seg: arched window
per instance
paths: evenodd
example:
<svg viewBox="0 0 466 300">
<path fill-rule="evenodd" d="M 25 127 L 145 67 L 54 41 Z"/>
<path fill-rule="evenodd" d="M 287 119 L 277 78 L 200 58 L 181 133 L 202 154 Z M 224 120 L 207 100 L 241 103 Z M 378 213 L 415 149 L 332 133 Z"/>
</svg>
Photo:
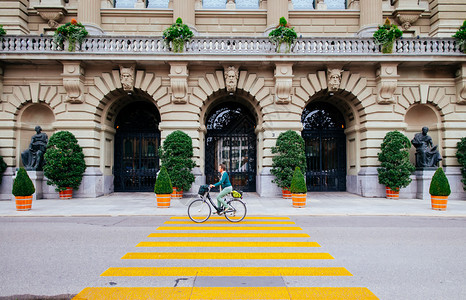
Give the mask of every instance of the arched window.
<svg viewBox="0 0 466 300">
<path fill-rule="evenodd" d="M 293 7 L 293 9 L 314 9 L 315 5 L 315 0 L 294 0 L 292 1 Z"/>
</svg>

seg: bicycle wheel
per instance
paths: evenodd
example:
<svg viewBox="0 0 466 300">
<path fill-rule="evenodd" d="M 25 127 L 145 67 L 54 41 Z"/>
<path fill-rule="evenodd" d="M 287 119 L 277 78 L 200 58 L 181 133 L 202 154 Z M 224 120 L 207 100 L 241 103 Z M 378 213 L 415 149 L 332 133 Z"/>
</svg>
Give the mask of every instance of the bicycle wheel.
<svg viewBox="0 0 466 300">
<path fill-rule="evenodd" d="M 238 222 L 242 221 L 245 217 L 247 212 L 246 206 L 243 201 L 236 199 L 234 199 L 227 202 L 232 208 L 233 209 L 228 209 L 224 214 L 227 219 L 232 222 Z"/>
<path fill-rule="evenodd" d="M 188 215 L 191 220 L 197 223 L 201 223 L 206 221 L 210 217 L 211 213 L 211 208 L 209 204 L 205 201 L 201 199 L 197 199 L 190 203 L 188 207 Z"/>
</svg>

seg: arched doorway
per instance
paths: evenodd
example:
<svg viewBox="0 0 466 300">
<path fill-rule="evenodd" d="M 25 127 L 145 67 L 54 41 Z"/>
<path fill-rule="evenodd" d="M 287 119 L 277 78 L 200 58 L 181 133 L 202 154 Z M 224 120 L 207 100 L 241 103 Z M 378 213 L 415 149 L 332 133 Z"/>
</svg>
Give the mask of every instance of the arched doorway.
<svg viewBox="0 0 466 300">
<path fill-rule="evenodd" d="M 136 101 L 122 108 L 116 119 L 115 126 L 116 130 L 114 148 L 115 157 L 114 172 L 114 188 L 115 192 L 134 192 L 153 191 L 157 172 L 159 169 L 159 162 L 158 149 L 160 145 L 160 132 L 158 127 L 160 122 L 160 117 L 156 108 L 153 104 L 142 101 Z"/>
<path fill-rule="evenodd" d="M 302 135 L 305 141 L 306 158 L 307 164 L 306 177 L 307 187 L 309 191 L 346 191 L 346 137 L 344 132 L 345 126 L 345 121 L 340 111 L 333 106 L 325 102 L 311 102 L 304 110 L 302 116 L 303 130 Z"/>
<path fill-rule="evenodd" d="M 219 179 L 217 168 L 219 164 L 225 164 L 230 177 L 230 181 L 235 189 L 251 192 L 256 192 L 256 137 L 255 132 L 256 120 L 247 107 L 235 101 L 220 104 L 213 108 L 206 118 L 206 127 L 207 131 L 205 145 L 205 167 L 206 183 L 216 183 Z"/>
</svg>

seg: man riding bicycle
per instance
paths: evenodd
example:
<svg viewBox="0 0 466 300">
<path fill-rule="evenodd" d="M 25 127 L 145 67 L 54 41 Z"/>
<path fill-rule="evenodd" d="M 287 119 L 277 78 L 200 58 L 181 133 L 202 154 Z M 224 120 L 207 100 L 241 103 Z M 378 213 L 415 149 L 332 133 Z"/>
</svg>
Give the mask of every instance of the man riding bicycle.
<svg viewBox="0 0 466 300">
<path fill-rule="evenodd" d="M 210 188 L 221 186 L 221 190 L 216 199 L 217 199 L 217 203 L 219 208 L 222 207 L 222 210 L 218 212 L 220 214 L 224 212 L 229 208 L 231 208 L 229 206 L 224 199 L 224 197 L 228 194 L 232 192 L 232 186 L 227 172 L 226 171 L 226 167 L 223 163 L 218 166 L 218 170 L 221 174 L 221 178 L 220 181 L 214 184 L 210 184 Z"/>
</svg>

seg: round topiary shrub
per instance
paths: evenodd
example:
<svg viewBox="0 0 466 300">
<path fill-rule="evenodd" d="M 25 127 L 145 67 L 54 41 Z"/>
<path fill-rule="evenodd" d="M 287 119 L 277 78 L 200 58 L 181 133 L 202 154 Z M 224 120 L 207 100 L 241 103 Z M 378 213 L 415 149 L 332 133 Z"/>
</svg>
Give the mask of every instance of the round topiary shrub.
<svg viewBox="0 0 466 300">
<path fill-rule="evenodd" d="M 48 143 L 47 149 L 44 156 L 46 162 L 44 166 L 44 174 L 47 178 L 47 184 L 56 186 L 56 191 L 62 191 L 66 189 L 66 187 L 71 187 L 74 189 L 78 189 L 80 185 L 86 168 L 83 151 L 74 135 L 68 131 L 59 131 L 52 135 Z"/>
<path fill-rule="evenodd" d="M 449 196 L 451 193 L 449 182 L 442 168 L 438 168 L 434 174 L 430 185 L 429 192 L 431 195 L 438 196 Z"/>
<path fill-rule="evenodd" d="M 155 194 L 172 194 L 173 190 L 172 184 L 168 173 L 166 168 L 163 165 L 157 177 L 154 189 Z"/>
<path fill-rule="evenodd" d="M 1 155 L 0 157 L 0 185 L 2 182 L 3 174 L 6 170 L 7 169 L 7 165 L 4 161 L 3 157 Z"/>
<path fill-rule="evenodd" d="M 290 192 L 293 194 L 300 194 L 307 193 L 307 189 L 304 175 L 299 167 L 296 167 L 294 172 L 293 175 L 290 187 Z"/>
<path fill-rule="evenodd" d="M 378 175 L 379 183 L 395 191 L 399 191 L 399 189 L 408 186 L 412 181 L 410 177 L 411 174 L 415 169 L 414 165 L 409 161 L 409 150 L 411 146 L 409 139 L 405 135 L 398 131 L 392 131 L 387 133 L 381 146 L 381 151 L 378 155 L 378 159 L 381 163 L 381 166 L 377 169 Z"/>
<path fill-rule="evenodd" d="M 463 137 L 457 144 L 457 151 L 456 156 L 461 167 L 462 178 L 463 188 L 466 192 L 466 137 Z"/>
<path fill-rule="evenodd" d="M 272 153 L 276 155 L 271 159 L 273 160 L 271 172 L 275 177 L 275 179 L 271 181 L 281 188 L 289 188 L 293 177 L 293 173 L 296 167 L 299 167 L 304 172 L 306 168 L 306 161 L 304 139 L 299 134 L 291 130 L 289 130 L 280 134 L 276 142 L 276 146 L 272 148 Z"/>
<path fill-rule="evenodd" d="M 23 167 L 19 168 L 19 169 L 15 179 L 14 180 L 12 190 L 12 194 L 17 197 L 32 196 L 35 192 L 35 188 L 33 183 L 29 177 L 26 171 Z"/>
<path fill-rule="evenodd" d="M 163 166 L 166 167 L 169 177 L 173 186 L 177 188 L 178 191 L 186 191 L 190 189 L 192 184 L 195 180 L 195 178 L 191 171 L 196 165 L 192 158 L 193 156 L 193 152 L 192 139 L 184 132 L 177 130 L 168 135 L 159 151 L 161 161 Z"/>
</svg>

